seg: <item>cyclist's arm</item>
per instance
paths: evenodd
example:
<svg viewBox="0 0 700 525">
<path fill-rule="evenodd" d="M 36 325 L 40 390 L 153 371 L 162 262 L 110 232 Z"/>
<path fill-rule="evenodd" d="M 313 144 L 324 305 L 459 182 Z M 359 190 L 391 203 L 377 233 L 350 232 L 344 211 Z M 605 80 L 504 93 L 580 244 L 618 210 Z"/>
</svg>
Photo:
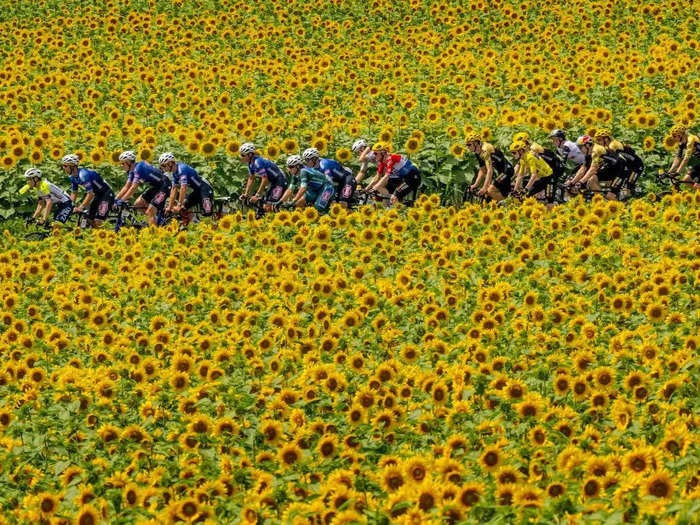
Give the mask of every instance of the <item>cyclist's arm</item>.
<svg viewBox="0 0 700 525">
<path fill-rule="evenodd" d="M 679 174 L 681 174 L 686 167 L 687 167 L 689 160 L 690 156 L 684 156 L 681 160 L 675 171 L 675 172 Z M 674 171 L 672 167 L 672 171 Z"/>
<path fill-rule="evenodd" d="M 249 174 L 247 182 L 244 191 L 243 196 L 248 196 L 252 187 L 254 179 L 254 174 Z"/>
<path fill-rule="evenodd" d="M 35 211 L 32 217 L 33 219 L 37 219 L 39 216 L 41 211 L 44 206 L 45 202 L 45 199 L 39 198 L 37 202 L 37 206 Z"/>
<path fill-rule="evenodd" d="M 43 222 L 46 223 L 48 222 L 50 212 L 53 205 L 53 203 L 51 199 L 50 198 L 45 200 Z"/>
<path fill-rule="evenodd" d="M 585 175 L 579 180 L 583 184 L 585 184 L 595 176 L 596 176 L 598 170 L 598 166 L 593 164 L 591 164 L 590 168 L 586 171 Z"/>
<path fill-rule="evenodd" d="M 135 180 L 129 184 L 128 187 L 125 187 L 126 191 L 119 198 L 122 200 L 127 200 L 131 198 L 135 192 L 137 187 L 138 187 L 139 183 L 139 182 Z"/>
<path fill-rule="evenodd" d="M 477 173 L 477 174 L 476 178 L 471 186 L 471 188 L 477 189 L 481 183 L 484 177 L 484 167 L 480 167 Z"/>
<path fill-rule="evenodd" d="M 268 184 L 268 178 L 269 177 L 265 176 L 261 178 L 261 180 L 260 185 L 255 195 L 256 197 L 261 198 L 262 196 L 262 192 L 264 191 Z"/>
<path fill-rule="evenodd" d="M 571 177 L 570 184 L 575 184 L 579 182 L 583 177 L 587 171 L 585 164 L 582 164 L 575 174 Z"/>
<path fill-rule="evenodd" d="M 306 190 L 306 186 L 300 186 L 296 194 L 293 199 L 293 203 L 296 207 L 298 204 L 304 196 Z"/>
<path fill-rule="evenodd" d="M 486 169 L 486 174 L 484 184 L 482 188 L 486 190 L 491 185 L 493 177 L 493 166 L 491 162 L 488 162 L 485 167 Z"/>
<path fill-rule="evenodd" d="M 529 170 L 528 169 L 529 175 L 530 175 L 527 183 L 525 187 L 525 190 L 529 192 L 537 179 L 541 178 L 540 177 L 537 171 L 537 168 Z"/>
<path fill-rule="evenodd" d="M 80 209 L 86 209 L 94 199 L 94 192 L 95 191 L 91 190 L 86 193 L 86 194 L 82 202 L 79 206 Z M 73 193 L 71 196 L 72 197 Z"/>
<path fill-rule="evenodd" d="M 178 206 L 182 207 L 184 205 L 187 189 L 187 185 L 183 184 L 180 185 L 178 200 Z M 173 189 L 175 188 L 174 186 Z"/>
<path fill-rule="evenodd" d="M 672 173 L 676 173 L 679 171 L 679 167 L 681 163 L 683 160 L 680 156 L 675 156 L 672 164 L 669 171 Z"/>
<path fill-rule="evenodd" d="M 358 184 L 363 180 L 366 173 L 367 165 L 368 164 L 364 163 L 361 166 L 359 171 L 356 176 L 356 180 Z"/>
<path fill-rule="evenodd" d="M 518 191 L 522 190 L 523 181 L 525 177 L 528 172 L 526 167 L 522 166 L 522 159 L 519 163 L 519 168 L 516 177 L 515 176 L 514 190 Z"/>
<path fill-rule="evenodd" d="M 73 190 L 72 192 L 71 190 L 70 197 L 71 201 L 76 202 L 77 195 L 77 191 Z"/>
<path fill-rule="evenodd" d="M 127 179 L 127 180 L 122 188 L 117 194 L 115 197 L 116 200 L 126 200 L 125 194 L 126 195 L 129 191 L 131 187 L 132 183 L 132 182 Z"/>
<path fill-rule="evenodd" d="M 292 195 L 293 191 L 290 185 L 285 191 L 280 199 L 280 202 L 287 202 L 290 198 Z"/>
</svg>

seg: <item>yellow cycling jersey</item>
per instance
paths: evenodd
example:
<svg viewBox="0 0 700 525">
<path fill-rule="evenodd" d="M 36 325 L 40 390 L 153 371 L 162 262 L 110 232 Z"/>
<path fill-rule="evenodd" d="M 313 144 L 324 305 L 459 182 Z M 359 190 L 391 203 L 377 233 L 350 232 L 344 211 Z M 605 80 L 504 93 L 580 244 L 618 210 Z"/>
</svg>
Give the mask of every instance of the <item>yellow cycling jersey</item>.
<svg viewBox="0 0 700 525">
<path fill-rule="evenodd" d="M 602 146 L 597 144 L 594 144 L 591 154 L 591 158 L 590 165 L 592 167 L 599 167 L 602 161 L 602 156 L 606 153 L 606 149 Z"/>
<path fill-rule="evenodd" d="M 493 145 L 487 142 L 482 142 L 481 149 L 479 156 L 484 163 L 486 167 L 490 166 L 492 164 L 491 157 L 495 151 L 495 149 Z"/>
<path fill-rule="evenodd" d="M 616 140 L 612 140 L 608 146 L 608 149 L 614 151 L 622 151 L 624 148 L 624 146 L 620 141 Z"/>
<path fill-rule="evenodd" d="M 532 175 L 538 178 L 547 177 L 553 174 L 550 166 L 541 158 L 529 151 L 525 154 L 521 160 L 525 170 Z"/>
<path fill-rule="evenodd" d="M 688 134 L 686 143 L 679 146 L 678 153 L 678 157 L 686 160 L 690 160 L 692 156 L 700 157 L 700 139 L 697 135 Z"/>
</svg>

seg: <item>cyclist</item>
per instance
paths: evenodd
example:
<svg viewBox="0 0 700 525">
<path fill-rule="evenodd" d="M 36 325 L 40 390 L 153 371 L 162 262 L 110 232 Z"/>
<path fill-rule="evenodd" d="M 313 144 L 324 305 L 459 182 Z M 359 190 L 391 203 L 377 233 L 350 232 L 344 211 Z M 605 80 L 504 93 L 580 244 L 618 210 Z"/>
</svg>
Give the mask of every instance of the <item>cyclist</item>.
<svg viewBox="0 0 700 525">
<path fill-rule="evenodd" d="M 551 208 L 554 202 L 554 181 L 555 179 L 553 171 L 549 164 L 540 156 L 532 152 L 528 143 L 521 141 L 511 143 L 510 150 L 513 155 L 518 161 L 520 168 L 516 177 L 513 190 L 517 193 L 525 192 L 529 196 L 536 196 L 544 191 L 547 203 L 547 207 Z M 522 185 L 526 175 L 530 175 L 524 191 Z"/>
<path fill-rule="evenodd" d="M 600 192 L 601 190 L 600 182 L 612 181 L 617 176 L 624 174 L 624 167 L 623 163 L 618 156 L 609 154 L 603 146 L 596 144 L 592 138 L 586 134 L 577 139 L 577 144 L 582 152 L 585 156 L 585 162 L 574 176 L 566 184 L 567 188 L 572 187 L 575 192 L 579 186 L 584 185 L 592 190 Z M 607 192 L 606 197 L 611 200 L 617 198 L 613 192 Z"/>
<path fill-rule="evenodd" d="M 311 167 L 305 166 L 302 157 L 298 155 L 292 155 L 287 158 L 286 164 L 290 175 L 290 184 L 281 199 L 282 202 L 290 202 L 296 207 L 303 207 L 307 205 L 312 205 L 321 213 L 327 213 L 332 203 L 335 192 L 334 186 L 324 174 L 315 168 Z"/>
<path fill-rule="evenodd" d="M 118 157 L 122 167 L 128 175 L 124 186 L 116 196 L 116 204 L 120 205 L 132 197 L 141 183 L 144 183 L 150 187 L 140 195 L 134 203 L 134 207 L 141 210 L 145 209 L 145 213 L 149 223 L 152 226 L 156 225 L 156 216 L 158 212 L 162 212 L 172 185 L 170 179 L 160 170 L 145 161 L 136 162 L 136 155 L 134 151 L 126 150 Z"/>
<path fill-rule="evenodd" d="M 478 192 L 479 195 L 487 195 L 496 201 L 500 201 L 510 194 L 512 187 L 512 182 L 514 174 L 514 168 L 499 149 L 487 142 L 482 141 L 479 135 L 472 132 L 465 137 L 466 146 L 470 152 L 476 156 L 479 167 L 476 179 L 469 190 L 476 191 L 483 178 L 483 185 Z"/>
<path fill-rule="evenodd" d="M 391 153 L 391 145 L 379 142 L 373 145 L 372 150 L 375 154 L 378 164 L 377 173 L 368 186 L 368 191 L 373 189 L 384 195 L 389 195 L 391 204 L 401 201 L 406 195 L 417 190 L 421 183 L 421 175 L 417 167 L 405 156 Z"/>
<path fill-rule="evenodd" d="M 678 144 L 678 149 L 670 170 L 671 173 L 682 175 L 683 170 L 687 169 L 685 174 L 681 180 L 688 182 L 693 182 L 693 188 L 696 190 L 700 189 L 700 138 L 696 135 L 688 133 L 687 126 L 680 124 L 673 126 L 670 132 L 672 137 Z"/>
<path fill-rule="evenodd" d="M 360 169 L 356 177 L 357 184 L 361 183 L 365 176 L 368 168 L 370 164 L 377 166 L 377 162 L 376 157 L 369 144 L 363 139 L 358 139 L 353 144 L 351 149 L 355 155 L 357 155 L 361 164 Z"/>
<path fill-rule="evenodd" d="M 255 145 L 251 143 L 245 143 L 240 146 L 239 151 L 242 162 L 247 163 L 248 167 L 248 178 L 244 192 L 241 196 L 241 200 L 246 200 L 250 197 L 250 201 L 254 203 L 263 198 L 263 208 L 268 211 L 272 210 L 272 205 L 280 200 L 287 186 L 287 181 L 285 176 L 281 169 L 272 161 L 257 155 Z M 255 177 L 259 177 L 261 181 L 257 191 L 253 196 L 249 196 L 252 188 Z M 266 191 L 264 197 L 262 191 Z"/>
<path fill-rule="evenodd" d="M 585 156 L 574 142 L 567 140 L 565 131 L 560 129 L 556 129 L 551 132 L 549 136 L 555 147 L 557 152 L 564 162 L 571 161 L 574 165 L 572 173 L 576 173 L 580 167 L 585 161 Z"/>
<path fill-rule="evenodd" d="M 38 220 L 39 224 L 47 224 L 49 219 L 49 215 L 53 209 L 53 220 L 58 222 L 65 223 L 71 215 L 74 205 L 69 195 L 59 187 L 53 184 L 43 177 L 41 170 L 34 168 L 30 168 L 23 174 L 28 183 L 20 189 L 18 193 L 23 194 L 31 189 L 35 190 L 38 200 L 36 209 L 31 220 Z"/>
<path fill-rule="evenodd" d="M 625 185 L 630 192 L 634 191 L 638 179 L 643 172 L 644 167 L 642 159 L 636 153 L 632 147 L 619 141 L 614 139 L 610 130 L 606 129 L 599 129 L 595 135 L 595 142 L 605 148 L 609 154 L 617 155 L 624 164 L 625 170 L 624 174 L 615 178 L 611 185 L 612 191 L 619 195 L 623 184 Z"/>
<path fill-rule="evenodd" d="M 81 186 L 85 190 L 86 194 L 83 200 L 74 210 L 77 214 L 88 208 L 88 214 L 87 218 L 90 225 L 94 227 L 99 227 L 105 219 L 114 202 L 114 193 L 110 185 L 95 171 L 79 167 L 79 157 L 74 154 L 68 154 L 63 157 L 61 162 L 64 171 L 69 177 L 71 184 L 70 200 L 75 204 L 77 197 L 77 192 Z"/>
<path fill-rule="evenodd" d="M 177 162 L 172 152 L 166 152 L 160 155 L 158 162 L 162 170 L 167 174 L 171 174 L 173 178 L 173 184 L 168 202 L 165 211 L 179 213 L 189 210 L 196 205 L 200 205 L 204 216 L 211 216 L 213 211 L 213 189 L 210 183 L 202 177 L 190 166 L 181 162 Z M 187 195 L 188 187 L 193 190 Z"/>
<path fill-rule="evenodd" d="M 337 194 L 337 199 L 343 207 L 347 208 L 350 200 L 357 186 L 357 182 L 350 169 L 342 165 L 335 160 L 326 158 L 321 158 L 317 149 L 312 147 L 305 150 L 302 154 L 302 160 L 307 167 L 314 168 L 321 172 L 334 184 Z"/>
</svg>

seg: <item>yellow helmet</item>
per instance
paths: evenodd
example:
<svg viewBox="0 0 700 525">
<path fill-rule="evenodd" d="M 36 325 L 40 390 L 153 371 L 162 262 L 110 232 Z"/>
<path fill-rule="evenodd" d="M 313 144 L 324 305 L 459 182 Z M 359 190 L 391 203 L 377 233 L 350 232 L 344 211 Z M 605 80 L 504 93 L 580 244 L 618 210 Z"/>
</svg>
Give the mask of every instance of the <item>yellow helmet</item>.
<svg viewBox="0 0 700 525">
<path fill-rule="evenodd" d="M 611 138 L 612 134 L 610 130 L 608 129 L 603 128 L 598 130 L 597 130 L 595 134 L 595 139 L 606 138 Z"/>
<path fill-rule="evenodd" d="M 515 140 L 510 146 L 510 152 L 513 153 L 527 149 L 528 145 L 524 142 Z"/>
<path fill-rule="evenodd" d="M 375 152 L 380 151 L 385 151 L 390 152 L 391 150 L 391 146 L 387 143 L 382 142 L 378 142 L 373 145 L 372 150 L 373 151 Z"/>
<path fill-rule="evenodd" d="M 482 141 L 480 135 L 475 132 L 471 132 L 466 135 L 465 139 L 465 143 L 470 143 Z"/>
<path fill-rule="evenodd" d="M 687 132 L 688 127 L 686 125 L 682 124 L 676 124 L 671 128 L 670 133 L 671 136 L 679 136 Z"/>
<path fill-rule="evenodd" d="M 513 142 L 521 142 L 528 143 L 530 142 L 530 138 L 529 133 L 525 132 L 517 132 L 513 137 Z"/>
</svg>

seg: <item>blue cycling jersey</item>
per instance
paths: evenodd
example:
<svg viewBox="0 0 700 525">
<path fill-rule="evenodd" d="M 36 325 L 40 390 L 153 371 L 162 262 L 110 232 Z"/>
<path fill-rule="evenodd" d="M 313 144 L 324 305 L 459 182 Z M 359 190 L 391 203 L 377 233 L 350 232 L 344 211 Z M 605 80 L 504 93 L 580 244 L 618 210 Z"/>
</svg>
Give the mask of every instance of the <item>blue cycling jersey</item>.
<svg viewBox="0 0 700 525">
<path fill-rule="evenodd" d="M 94 170 L 89 170 L 81 167 L 76 174 L 78 175 L 70 176 L 71 187 L 74 194 L 82 186 L 87 193 L 91 191 L 96 194 L 101 195 L 112 190 L 108 183 Z"/>
<path fill-rule="evenodd" d="M 351 170 L 345 167 L 338 162 L 332 159 L 320 158 L 318 169 L 332 182 L 343 182 L 347 176 L 352 174 Z"/>
<path fill-rule="evenodd" d="M 173 175 L 174 183 L 175 185 L 190 186 L 195 189 L 200 189 L 206 186 L 211 186 L 207 180 L 199 175 L 195 169 L 184 163 L 179 162 Z"/>
<path fill-rule="evenodd" d="M 267 178 L 270 186 L 286 186 L 286 178 L 284 174 L 276 164 L 270 160 L 256 155 L 248 165 L 249 175 L 253 175 Z"/>
<path fill-rule="evenodd" d="M 133 170 L 128 175 L 128 182 L 136 183 L 145 182 L 145 183 L 158 188 L 170 180 L 157 168 L 149 164 L 145 161 L 141 161 L 136 164 Z"/>
</svg>

